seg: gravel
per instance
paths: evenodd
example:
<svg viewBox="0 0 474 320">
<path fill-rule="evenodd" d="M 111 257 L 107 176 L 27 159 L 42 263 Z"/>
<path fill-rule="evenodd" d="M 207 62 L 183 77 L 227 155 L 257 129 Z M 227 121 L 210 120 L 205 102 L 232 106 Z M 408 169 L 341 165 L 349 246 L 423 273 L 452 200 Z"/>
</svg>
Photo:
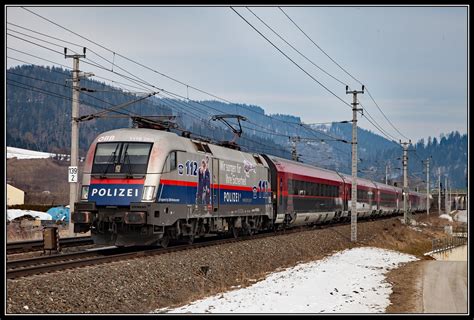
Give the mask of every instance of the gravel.
<svg viewBox="0 0 474 320">
<path fill-rule="evenodd" d="M 261 279 L 273 271 L 293 266 L 300 262 L 306 262 L 319 259 L 336 251 L 363 245 L 376 245 L 381 241 L 376 238 L 383 234 L 386 242 L 384 247 L 389 246 L 390 234 L 396 231 L 397 236 L 401 232 L 408 233 L 419 241 L 424 234 L 402 226 L 398 218 L 381 221 L 358 223 L 358 244 L 350 243 L 350 225 L 332 227 L 252 240 L 172 253 L 153 257 L 145 257 L 123 261 L 12 280 L 7 280 L 7 313 L 147 313 L 159 308 L 180 306 L 200 298 L 229 290 L 233 287 L 250 285 L 257 279 Z"/>
</svg>

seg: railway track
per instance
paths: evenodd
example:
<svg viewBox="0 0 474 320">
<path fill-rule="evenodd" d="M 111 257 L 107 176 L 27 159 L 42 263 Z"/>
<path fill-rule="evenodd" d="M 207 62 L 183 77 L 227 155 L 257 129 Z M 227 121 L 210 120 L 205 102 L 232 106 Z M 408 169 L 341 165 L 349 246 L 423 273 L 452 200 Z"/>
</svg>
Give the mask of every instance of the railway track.
<svg viewBox="0 0 474 320">
<path fill-rule="evenodd" d="M 43 249 L 43 240 L 29 240 L 27 241 L 19 241 L 15 242 L 7 243 L 6 248 L 7 254 L 21 253 L 34 251 L 38 251 Z M 59 243 L 60 247 L 69 247 L 85 245 L 93 244 L 93 241 L 91 237 L 73 237 L 69 238 L 65 238 L 59 239 Z"/>
<path fill-rule="evenodd" d="M 175 252 L 236 242 L 283 235 L 304 231 L 308 231 L 318 229 L 329 228 L 341 225 L 347 225 L 347 223 L 343 222 L 325 225 L 320 225 L 309 227 L 300 227 L 275 231 L 270 231 L 249 236 L 243 236 L 236 238 L 221 238 L 216 240 L 214 236 L 211 240 L 205 238 L 196 240 L 195 244 L 176 244 L 167 248 L 146 247 L 106 248 L 63 254 L 52 255 L 12 261 L 7 261 L 6 270 L 7 279 L 11 279 L 75 268 L 131 259 L 170 253 Z M 397 218 L 392 216 L 380 219 L 378 220 L 393 219 Z M 369 220 L 360 221 L 360 223 L 368 222 Z"/>
</svg>

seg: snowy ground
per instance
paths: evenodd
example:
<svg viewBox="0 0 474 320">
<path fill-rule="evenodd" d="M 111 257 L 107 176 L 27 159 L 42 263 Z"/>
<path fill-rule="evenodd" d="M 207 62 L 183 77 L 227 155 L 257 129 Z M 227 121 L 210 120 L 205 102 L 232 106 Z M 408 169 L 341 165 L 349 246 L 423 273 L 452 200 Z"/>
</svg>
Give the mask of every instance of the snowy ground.
<svg viewBox="0 0 474 320">
<path fill-rule="evenodd" d="M 456 218 L 454 218 L 458 221 L 467 223 L 467 210 L 459 210 L 457 214 L 456 213 Z"/>
<path fill-rule="evenodd" d="M 7 147 L 7 159 L 16 157 L 18 159 L 31 159 L 48 158 L 54 156 L 54 154 L 43 152 L 34 151 L 30 150 L 12 147 Z"/>
<path fill-rule="evenodd" d="M 447 219 L 447 220 L 452 222 L 453 221 L 452 217 L 446 214 L 443 214 L 439 216 L 439 218 L 446 219 Z"/>
<path fill-rule="evenodd" d="M 33 217 L 38 218 L 41 220 L 52 220 L 52 216 L 44 212 L 41 212 L 29 210 L 9 209 L 7 211 L 7 220 L 10 221 L 18 217 L 29 215 Z"/>
<path fill-rule="evenodd" d="M 385 282 L 385 273 L 402 263 L 417 260 L 416 257 L 394 251 L 366 247 L 342 251 L 324 259 L 299 265 L 281 272 L 273 273 L 264 280 L 246 288 L 236 290 L 210 297 L 176 309 L 157 309 L 154 313 L 383 313 L 389 304 L 389 297 L 392 291 L 389 283 Z"/>
</svg>

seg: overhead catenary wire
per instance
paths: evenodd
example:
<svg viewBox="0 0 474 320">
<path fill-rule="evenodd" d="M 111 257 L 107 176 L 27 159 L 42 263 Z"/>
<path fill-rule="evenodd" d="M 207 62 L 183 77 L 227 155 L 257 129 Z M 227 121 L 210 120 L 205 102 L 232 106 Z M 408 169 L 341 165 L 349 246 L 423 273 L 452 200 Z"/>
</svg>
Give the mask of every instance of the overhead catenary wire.
<svg viewBox="0 0 474 320">
<path fill-rule="evenodd" d="M 331 74 L 324 69 L 322 68 L 302 53 L 286 40 L 278 33 L 250 9 L 250 8 L 246 7 L 253 15 L 276 35 L 289 46 L 298 53 L 309 62 L 327 75 L 329 76 L 344 86 L 348 85 L 342 81 Z"/>
<path fill-rule="evenodd" d="M 278 7 L 283 14 L 303 33 L 306 37 L 307 38 L 322 52 L 333 62 L 340 68 L 348 75 L 357 82 L 361 85 L 363 85 L 363 83 L 356 78 L 345 69 L 339 64 L 331 57 L 316 43 L 304 32 L 284 10 L 280 7 Z"/>
<path fill-rule="evenodd" d="M 58 98 L 64 99 L 65 100 L 74 101 L 74 99 L 70 97 L 66 96 L 47 90 L 40 88 L 11 79 L 7 79 L 7 84 L 10 85 L 24 89 L 26 89 L 44 94 Z M 86 105 L 96 108 L 101 109 L 105 109 L 105 108 L 89 103 L 87 103 L 81 100 L 79 100 L 80 103 Z M 115 112 L 123 114 L 129 116 L 131 115 L 129 114 L 117 111 Z M 10 83 L 13 82 L 15 83 Z"/>
<path fill-rule="evenodd" d="M 143 93 L 141 92 L 136 92 L 130 91 L 119 86 L 118 84 L 132 88 L 137 89 L 142 89 L 144 88 L 135 87 L 131 85 L 116 81 L 96 75 L 94 75 L 94 77 L 112 82 L 113 83 L 122 90 L 126 93 Z M 57 65 L 67 69 L 72 69 L 71 67 L 52 61 L 38 56 L 29 54 L 23 51 L 19 50 L 9 47 L 6 48 L 12 50 L 13 50 L 33 57 L 53 64 L 53 67 Z M 38 65 L 32 62 L 12 57 L 7 55 L 7 58 L 10 59 L 24 63 L 28 65 Z M 58 73 L 63 74 L 63 72 L 52 69 L 50 69 L 51 72 L 55 72 Z M 98 83 L 105 86 L 106 84 L 102 83 Z M 148 92 L 142 92 L 145 93 L 150 93 Z"/>
<path fill-rule="evenodd" d="M 366 88 L 367 93 L 368 91 L 369 96 L 377 107 L 378 109 L 382 114 L 389 124 L 403 137 L 408 140 L 411 140 L 407 137 L 401 132 L 399 130 L 388 118 L 376 102 L 372 95 L 367 87 Z"/>
<path fill-rule="evenodd" d="M 283 55 L 295 65 L 308 76 L 314 81 L 324 88 L 327 91 L 339 100 L 344 104 L 351 108 L 350 104 L 345 101 L 324 85 L 313 76 L 311 74 L 298 64 L 285 53 L 262 33 L 246 19 L 231 6 L 230 8 L 243 20 L 253 29 L 268 42 Z"/>
<path fill-rule="evenodd" d="M 356 78 L 338 63 L 328 54 L 310 37 L 306 34 L 294 20 L 280 7 L 278 7 L 283 14 L 303 33 L 308 40 L 309 40 L 324 54 L 343 71 L 353 79 L 361 85 L 364 85 L 361 81 Z M 369 96 L 382 114 L 389 124 L 402 136 L 406 139 L 409 139 L 402 133 L 396 127 L 388 118 L 376 102 L 372 95 L 371 94 L 367 86 L 365 86 L 367 92 L 368 92 Z"/>
<path fill-rule="evenodd" d="M 62 56 L 64 52 L 61 52 L 54 50 L 50 48 L 37 43 L 36 42 L 27 40 L 20 37 L 13 36 L 15 37 L 32 44 L 45 49 L 49 50 Z M 86 61 L 82 62 L 102 69 L 110 71 L 105 67 L 99 64 Z M 133 78 L 125 76 L 120 74 L 120 76 L 121 76 L 136 84 L 141 81 L 134 80 Z M 153 85 L 149 84 L 146 85 L 152 86 L 155 87 Z M 125 72 L 129 73 L 128 71 L 124 70 Z M 131 75 L 135 78 L 137 76 Z M 160 88 L 154 87 L 158 90 Z M 90 60 L 91 62 L 90 58 L 85 60 Z M 142 86 L 142 89 L 146 88 Z M 119 73 L 115 72 L 113 72 L 117 74 Z M 18 51 L 20 50 L 15 50 Z"/>
</svg>

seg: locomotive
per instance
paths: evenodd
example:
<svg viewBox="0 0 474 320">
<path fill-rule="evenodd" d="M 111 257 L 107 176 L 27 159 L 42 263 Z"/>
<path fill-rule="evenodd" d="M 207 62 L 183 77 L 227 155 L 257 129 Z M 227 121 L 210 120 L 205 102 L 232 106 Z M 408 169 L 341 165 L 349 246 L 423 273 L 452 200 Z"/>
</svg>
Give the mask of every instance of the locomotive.
<svg viewBox="0 0 474 320">
<path fill-rule="evenodd" d="M 212 234 L 249 235 L 259 231 L 311 224 L 320 224 L 338 221 L 349 221 L 351 216 L 351 176 L 301 163 L 265 154 L 250 153 L 169 132 L 145 128 L 127 128 L 105 132 L 97 136 L 88 150 L 83 172 L 80 200 L 76 202 L 73 216 L 74 232 L 79 233 L 90 231 L 95 243 L 120 246 L 147 245 L 159 245 L 166 247 L 171 239 L 192 243 L 197 238 Z M 357 178 L 357 210 L 359 218 L 374 218 L 379 216 L 399 214 L 403 210 L 402 189 L 365 179 Z M 408 199 L 409 210 L 413 212 L 426 210 L 426 195 L 410 191 Z"/>
</svg>

